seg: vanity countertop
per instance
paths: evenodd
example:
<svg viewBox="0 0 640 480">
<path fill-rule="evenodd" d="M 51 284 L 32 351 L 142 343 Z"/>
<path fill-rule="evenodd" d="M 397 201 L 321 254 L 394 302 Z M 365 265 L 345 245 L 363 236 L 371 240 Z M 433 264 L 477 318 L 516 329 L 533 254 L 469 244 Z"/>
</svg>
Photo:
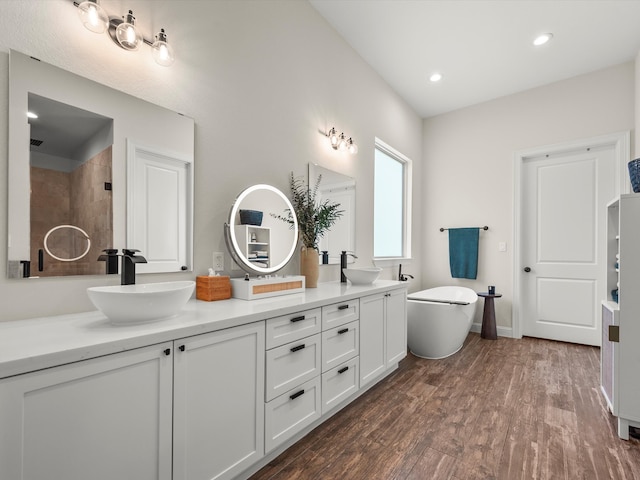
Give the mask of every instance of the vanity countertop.
<svg viewBox="0 0 640 480">
<path fill-rule="evenodd" d="M 306 289 L 304 293 L 292 294 L 250 301 L 236 299 L 208 302 L 191 299 L 177 316 L 154 322 L 122 326 L 113 325 L 101 312 L 97 311 L 13 321 L 0 322 L 0 379 L 11 376 L 64 364 L 223 329 L 300 311 L 394 289 L 408 288 L 405 282 L 379 280 L 371 285 L 354 285 L 337 282 L 319 283 L 318 288 Z"/>
</svg>

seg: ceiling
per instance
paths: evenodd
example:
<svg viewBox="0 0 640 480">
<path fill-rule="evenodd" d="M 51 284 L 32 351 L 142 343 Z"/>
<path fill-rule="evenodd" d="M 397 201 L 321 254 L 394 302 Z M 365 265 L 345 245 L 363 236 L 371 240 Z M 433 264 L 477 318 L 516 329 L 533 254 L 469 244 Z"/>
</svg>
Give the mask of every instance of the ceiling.
<svg viewBox="0 0 640 480">
<path fill-rule="evenodd" d="M 497 0 L 309 0 L 312 5 L 421 117 L 426 118 L 633 60 L 640 51 L 640 0 Z M 532 45 L 533 38 L 543 32 L 553 33 L 553 40 L 538 48 Z M 444 76 L 438 84 L 430 83 L 429 76 L 438 71 Z"/>
</svg>

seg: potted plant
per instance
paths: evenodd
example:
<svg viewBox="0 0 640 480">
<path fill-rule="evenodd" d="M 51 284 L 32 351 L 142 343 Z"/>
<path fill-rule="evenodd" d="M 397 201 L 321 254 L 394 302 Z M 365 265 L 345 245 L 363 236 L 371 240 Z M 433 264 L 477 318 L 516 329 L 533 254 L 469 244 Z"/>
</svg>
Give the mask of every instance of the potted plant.
<svg viewBox="0 0 640 480">
<path fill-rule="evenodd" d="M 291 200 L 293 211 L 298 221 L 299 239 L 302 244 L 301 255 L 301 274 L 305 275 L 306 287 L 311 288 L 317 287 L 319 258 L 318 244 L 320 240 L 342 215 L 344 211 L 339 209 L 340 203 L 332 203 L 329 199 L 321 200 L 317 198 L 318 191 L 323 175 L 319 175 L 312 189 L 302 178 L 295 178 L 292 171 L 290 178 Z M 292 211 L 288 211 L 287 217 L 276 215 L 274 216 L 293 225 Z"/>
</svg>

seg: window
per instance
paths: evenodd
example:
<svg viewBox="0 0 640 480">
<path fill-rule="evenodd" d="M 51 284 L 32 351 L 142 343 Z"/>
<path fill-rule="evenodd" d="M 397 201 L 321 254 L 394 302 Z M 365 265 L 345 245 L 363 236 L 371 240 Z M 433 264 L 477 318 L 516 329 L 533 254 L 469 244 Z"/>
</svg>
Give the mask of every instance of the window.
<svg viewBox="0 0 640 480">
<path fill-rule="evenodd" d="M 409 258 L 411 254 L 410 247 L 410 212 L 411 160 L 376 138 L 375 151 L 374 192 L 374 258 L 381 259 Z"/>
</svg>

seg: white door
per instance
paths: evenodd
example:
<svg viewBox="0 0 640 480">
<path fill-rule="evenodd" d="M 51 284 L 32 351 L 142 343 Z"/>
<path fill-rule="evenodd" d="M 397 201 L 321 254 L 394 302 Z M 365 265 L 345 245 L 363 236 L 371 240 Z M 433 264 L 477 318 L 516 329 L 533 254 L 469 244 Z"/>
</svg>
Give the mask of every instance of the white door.
<svg viewBox="0 0 640 480">
<path fill-rule="evenodd" d="M 601 299 L 606 298 L 605 270 L 606 246 L 605 238 L 606 216 L 606 205 L 616 194 L 616 167 L 615 150 L 613 145 L 568 152 L 559 152 L 523 159 L 522 172 L 521 235 L 520 282 L 522 335 L 592 345 L 600 345 L 600 322 L 598 305 Z"/>
<path fill-rule="evenodd" d="M 141 146 L 129 140 L 128 144 L 127 215 L 127 248 L 138 249 L 148 262 L 136 264 L 137 273 L 177 272 L 189 270 L 192 264 L 191 249 L 192 227 L 189 220 L 192 209 L 192 187 L 193 179 L 191 159 L 171 152 L 165 152 Z"/>
</svg>

